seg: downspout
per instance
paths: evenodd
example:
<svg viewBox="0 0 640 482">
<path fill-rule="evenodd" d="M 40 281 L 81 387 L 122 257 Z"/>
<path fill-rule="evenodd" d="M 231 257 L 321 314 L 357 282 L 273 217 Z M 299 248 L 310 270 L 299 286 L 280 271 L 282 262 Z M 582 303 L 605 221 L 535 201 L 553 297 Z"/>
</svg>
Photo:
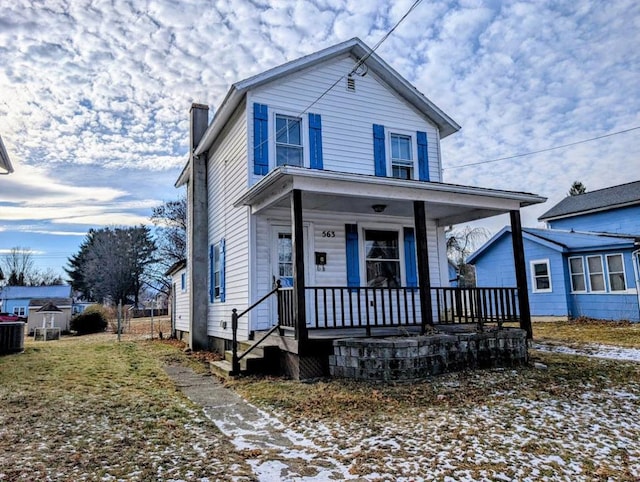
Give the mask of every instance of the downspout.
<svg viewBox="0 0 640 482">
<path fill-rule="evenodd" d="M 634 268 L 635 280 L 635 284 L 638 303 L 639 321 L 640 319 L 640 248 L 632 252 L 632 259 Z M 636 244 L 638 243 L 633 243 Z"/>
</svg>

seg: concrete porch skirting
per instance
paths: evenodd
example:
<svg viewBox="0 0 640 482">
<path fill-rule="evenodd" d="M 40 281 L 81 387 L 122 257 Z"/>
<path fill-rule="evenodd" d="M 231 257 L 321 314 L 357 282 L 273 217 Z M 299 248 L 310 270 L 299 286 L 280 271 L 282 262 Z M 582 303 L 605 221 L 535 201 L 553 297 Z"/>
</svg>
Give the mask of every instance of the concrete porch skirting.
<svg viewBox="0 0 640 482">
<path fill-rule="evenodd" d="M 444 334 L 435 334 L 411 337 L 367 338 L 354 338 L 333 340 L 334 355 L 329 356 L 329 373 L 334 377 L 376 381 L 394 381 L 419 379 L 448 372 L 470 369 L 481 368 L 511 367 L 526 364 L 528 358 L 526 332 L 520 329 L 506 329 L 493 331 Z"/>
</svg>

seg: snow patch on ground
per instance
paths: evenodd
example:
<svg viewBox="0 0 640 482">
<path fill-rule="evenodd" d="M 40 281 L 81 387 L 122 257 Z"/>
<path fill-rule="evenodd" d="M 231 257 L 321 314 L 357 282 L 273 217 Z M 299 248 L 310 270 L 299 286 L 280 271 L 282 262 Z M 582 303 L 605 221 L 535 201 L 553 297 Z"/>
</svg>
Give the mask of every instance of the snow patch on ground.
<svg viewBox="0 0 640 482">
<path fill-rule="evenodd" d="M 592 344 L 577 348 L 551 344 L 539 343 L 534 343 L 532 347 L 533 349 L 542 351 L 565 354 L 578 355 L 600 358 L 627 361 L 640 362 L 640 349 L 616 347 L 612 346 L 596 344 Z"/>
</svg>

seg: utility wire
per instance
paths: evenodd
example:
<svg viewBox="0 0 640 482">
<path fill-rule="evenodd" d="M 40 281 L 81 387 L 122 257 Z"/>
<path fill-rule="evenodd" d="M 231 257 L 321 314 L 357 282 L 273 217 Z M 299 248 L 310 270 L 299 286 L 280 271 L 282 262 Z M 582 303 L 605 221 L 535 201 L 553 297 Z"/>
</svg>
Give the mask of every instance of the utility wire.
<svg viewBox="0 0 640 482">
<path fill-rule="evenodd" d="M 349 73 L 341 76 L 306 107 L 295 117 L 301 117 L 306 113 L 327 94 L 340 82 L 348 76 L 353 75 L 359 67 L 363 65 L 364 63 L 398 27 L 407 17 L 423 0 L 416 0 L 412 5 L 398 21 L 374 46 L 370 51 L 357 62 Z M 275 135 L 270 135 L 257 146 L 254 146 L 254 149 L 259 148 L 266 143 L 273 140 L 274 136 L 276 138 L 286 130 L 288 126 L 288 121 L 284 127 L 275 133 Z"/>
<path fill-rule="evenodd" d="M 479 165 L 491 163 L 523 157 L 559 149 L 573 146 L 609 137 L 629 132 L 640 129 L 640 126 L 636 126 L 631 128 L 603 135 L 566 144 L 551 147 L 539 150 L 493 159 L 464 164 L 456 165 L 445 168 L 442 170 L 448 170 Z"/>
</svg>

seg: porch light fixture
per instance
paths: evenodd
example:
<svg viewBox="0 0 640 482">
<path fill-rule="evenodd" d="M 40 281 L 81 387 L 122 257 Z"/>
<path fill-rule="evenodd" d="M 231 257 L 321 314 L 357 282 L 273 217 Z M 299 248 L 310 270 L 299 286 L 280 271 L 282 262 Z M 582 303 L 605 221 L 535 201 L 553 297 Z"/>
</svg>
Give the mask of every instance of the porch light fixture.
<svg viewBox="0 0 640 482">
<path fill-rule="evenodd" d="M 387 206 L 383 204 L 375 204 L 371 206 L 374 212 L 377 213 L 383 213 L 385 210 Z"/>
</svg>

